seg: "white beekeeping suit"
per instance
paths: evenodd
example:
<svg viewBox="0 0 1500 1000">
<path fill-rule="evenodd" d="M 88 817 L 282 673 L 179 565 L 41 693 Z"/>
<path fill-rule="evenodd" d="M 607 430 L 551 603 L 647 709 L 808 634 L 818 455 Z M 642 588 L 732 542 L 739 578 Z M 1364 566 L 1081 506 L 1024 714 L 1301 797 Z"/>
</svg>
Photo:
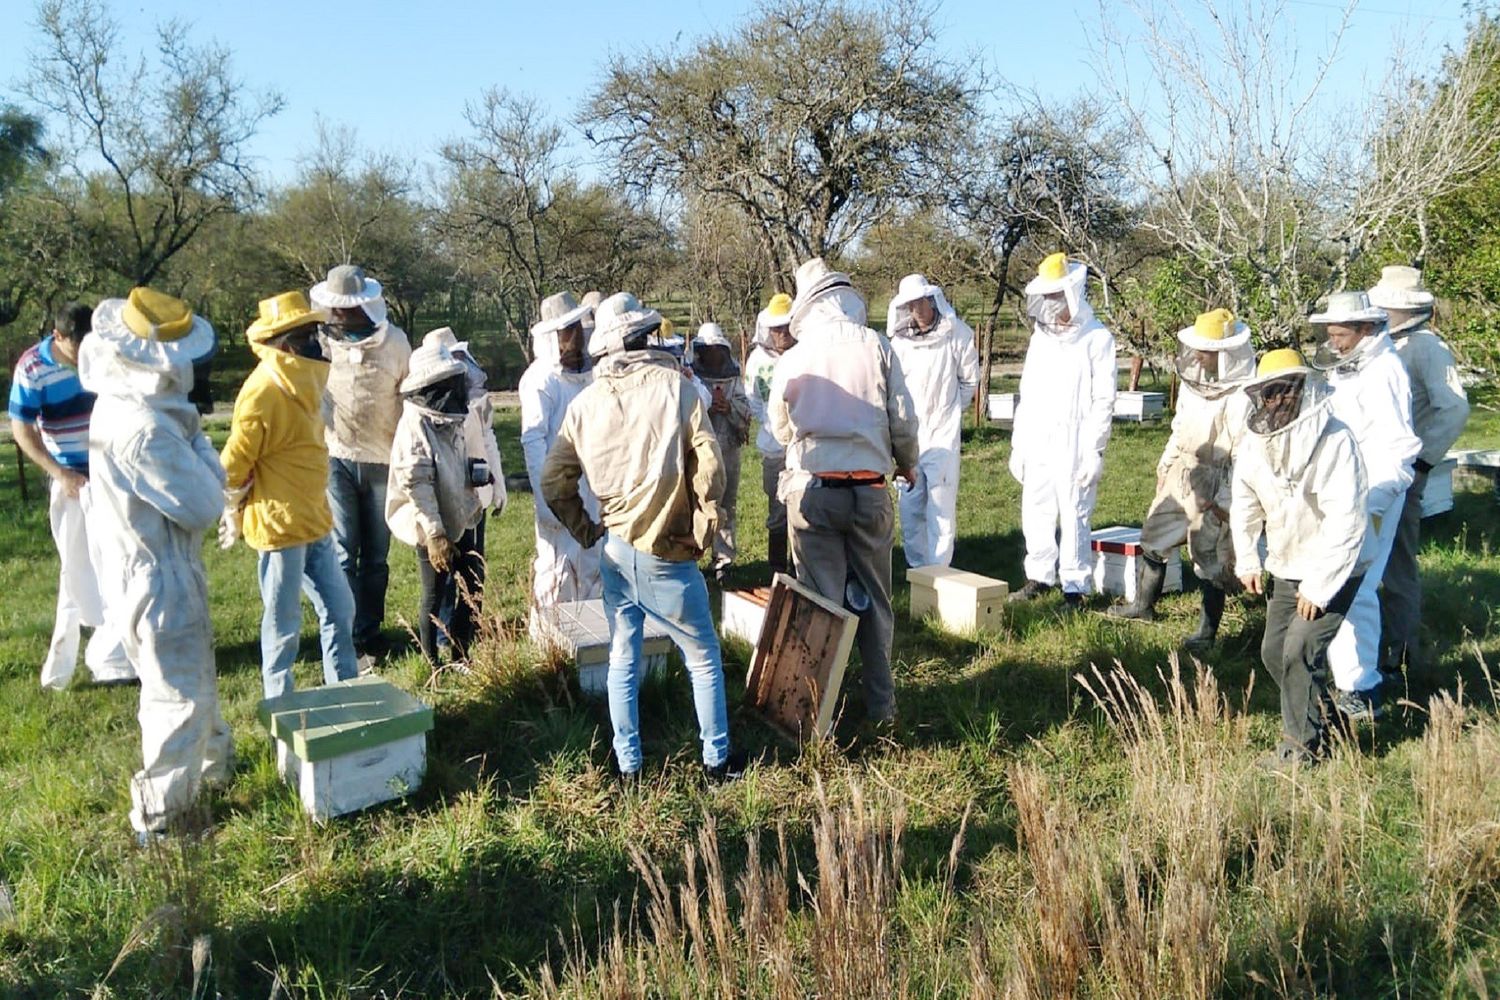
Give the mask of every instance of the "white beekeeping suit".
<svg viewBox="0 0 1500 1000">
<path fill-rule="evenodd" d="M 1060 579 L 1068 605 L 1076 607 L 1089 590 L 1092 574 L 1090 523 L 1103 466 L 1103 453 L 1110 436 L 1116 390 L 1116 356 L 1114 335 L 1097 320 L 1086 298 L 1087 267 L 1058 253 L 1042 260 L 1037 277 L 1026 286 L 1029 313 L 1036 322 L 1024 363 L 1013 430 L 1010 471 L 1022 485 L 1022 525 L 1026 548 L 1025 569 L 1027 584 L 1011 598 L 1029 601 L 1052 587 Z"/>
<path fill-rule="evenodd" d="M 80 359 L 80 379 L 98 397 L 90 429 L 90 472 L 101 544 L 111 549 L 106 564 L 121 576 L 112 589 L 121 595 L 126 648 L 139 673 L 143 765 L 132 781 L 131 825 L 143 835 L 161 831 L 195 800 L 202 780 L 226 780 L 231 753 L 230 730 L 220 714 L 207 584 L 201 554 L 203 535 L 218 522 L 223 509 L 224 474 L 216 452 L 200 428 L 198 411 L 186 396 L 192 385 L 192 361 L 208 354 L 214 342 L 213 329 L 178 300 L 138 287 L 125 299 L 104 300 L 94 312 L 93 333 L 85 340 Z"/>
<path fill-rule="evenodd" d="M 773 573 L 790 571 L 786 506 L 779 497 L 779 480 L 785 465 L 785 447 L 776 439 L 769 426 L 767 407 L 775 371 L 784 353 L 796 345 L 790 333 L 792 297 L 785 293 L 777 293 L 757 316 L 754 346 L 745 364 L 744 382 L 745 394 L 755 419 L 760 425 L 756 438 L 756 445 L 762 456 L 762 488 L 767 500 L 767 540 L 768 562 Z"/>
<path fill-rule="evenodd" d="M 542 302 L 541 318 L 531 331 L 535 359 L 523 375 L 519 385 L 522 421 L 520 438 L 535 502 L 536 554 L 533 570 L 534 606 L 545 609 L 558 603 L 593 599 L 602 595 L 598 549 L 583 549 L 540 499 L 541 468 L 562 424 L 564 414 L 575 397 L 594 380 L 584 352 L 576 366 L 564 365 L 559 342 L 559 332 L 587 320 L 589 308 L 576 305 L 570 293 L 559 293 Z M 591 516 L 598 517 L 597 501 L 584 483 L 579 488 Z"/>
<path fill-rule="evenodd" d="M 1341 696 L 1338 705 L 1353 717 L 1379 714 L 1378 701 L 1381 619 L 1378 590 L 1399 524 L 1406 491 L 1414 477 L 1413 464 L 1422 447 L 1413 427 L 1410 378 L 1385 328 L 1388 314 L 1370 304 L 1365 291 L 1332 294 L 1325 310 L 1308 318 L 1320 343 L 1313 364 L 1328 371 L 1334 415 L 1354 433 L 1367 479 L 1368 532 L 1374 537 L 1371 564 L 1350 609 L 1327 652 L 1335 685 L 1342 694 L 1355 694 L 1362 705 Z M 1341 350 L 1328 328 L 1336 326 L 1366 330 L 1352 349 Z"/>
<path fill-rule="evenodd" d="M 950 565 L 955 541 L 963 414 L 978 390 L 979 364 L 973 331 L 956 313 L 938 286 L 930 284 L 920 273 L 903 277 L 888 307 L 887 335 L 899 360 L 915 406 L 920 453 L 916 481 L 898 495 L 905 557 L 909 566 Z M 917 311 L 928 313 L 924 324 Z"/>
</svg>

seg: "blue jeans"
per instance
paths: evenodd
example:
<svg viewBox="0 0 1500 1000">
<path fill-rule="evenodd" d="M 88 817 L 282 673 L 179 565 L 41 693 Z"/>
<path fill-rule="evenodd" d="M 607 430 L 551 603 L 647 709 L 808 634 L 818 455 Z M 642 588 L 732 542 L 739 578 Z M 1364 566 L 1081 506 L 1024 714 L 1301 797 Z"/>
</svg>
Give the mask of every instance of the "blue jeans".
<svg viewBox="0 0 1500 1000">
<path fill-rule="evenodd" d="M 350 629 L 355 605 L 329 536 L 312 543 L 259 554 L 258 577 L 264 607 L 261 635 L 264 696 L 271 699 L 294 689 L 292 667 L 297 655 L 302 619 L 300 593 L 306 593 L 318 616 L 325 684 L 357 677 L 358 665 Z"/>
<path fill-rule="evenodd" d="M 354 601 L 353 634 L 355 644 L 364 645 L 377 637 L 383 620 L 389 575 L 388 556 L 391 535 L 385 517 L 385 509 L 389 468 L 387 464 L 365 463 L 333 458 L 330 462 L 330 474 L 327 492 L 333 519 L 333 540 Z"/>
<path fill-rule="evenodd" d="M 639 719 L 639 690 L 644 669 L 643 648 L 644 621 L 647 615 L 664 626 L 682 653 L 691 682 L 705 765 L 714 767 L 724 763 L 730 753 L 725 688 L 719 642 L 711 616 L 707 587 L 695 561 L 673 562 L 644 553 L 612 533 L 605 538 L 601 563 L 604 607 L 611 638 L 607 688 L 617 764 L 622 773 L 634 773 L 642 767 Z"/>
</svg>

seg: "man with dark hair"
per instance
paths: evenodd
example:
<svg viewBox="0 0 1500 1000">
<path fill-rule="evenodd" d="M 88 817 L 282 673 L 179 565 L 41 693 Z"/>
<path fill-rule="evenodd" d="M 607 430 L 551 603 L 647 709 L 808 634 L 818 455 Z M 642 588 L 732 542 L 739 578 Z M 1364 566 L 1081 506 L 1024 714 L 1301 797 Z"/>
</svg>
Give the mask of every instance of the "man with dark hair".
<svg viewBox="0 0 1500 1000">
<path fill-rule="evenodd" d="M 85 652 L 85 662 L 97 683 L 120 683 L 137 677 L 117 634 L 110 626 L 97 580 L 102 576 L 98 547 L 92 544 L 87 530 L 89 422 L 96 396 L 84 390 L 78 379 L 79 346 L 91 328 L 91 309 L 72 301 L 57 312 L 51 334 L 23 353 L 15 369 L 9 400 L 12 435 L 23 452 L 50 476 L 49 520 L 61 562 L 56 620 L 50 646 L 41 669 L 41 685 L 52 690 L 66 689 L 75 669 L 82 625 L 95 629 Z"/>
</svg>

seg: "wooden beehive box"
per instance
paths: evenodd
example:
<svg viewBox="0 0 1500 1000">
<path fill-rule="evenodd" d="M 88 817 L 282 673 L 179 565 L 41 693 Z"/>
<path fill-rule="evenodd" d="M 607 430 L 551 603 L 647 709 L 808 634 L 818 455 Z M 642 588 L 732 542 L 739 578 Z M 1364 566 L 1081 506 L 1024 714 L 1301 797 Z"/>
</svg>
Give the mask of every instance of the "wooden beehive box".
<svg viewBox="0 0 1500 1000">
<path fill-rule="evenodd" d="M 1466 476 L 1482 480 L 1491 486 L 1500 486 L 1500 450 L 1467 449 L 1450 451 L 1445 458 L 1455 461 L 1457 467 L 1456 471 Z"/>
<path fill-rule="evenodd" d="M 259 718 L 276 743 L 278 768 L 285 781 L 297 790 L 305 813 L 320 821 L 403 796 L 419 787 L 425 775 L 426 734 L 433 726 L 432 710 L 413 696 L 377 677 L 367 676 L 292 692 L 259 703 Z"/>
<path fill-rule="evenodd" d="M 722 596 L 720 630 L 723 635 L 739 638 L 753 646 L 758 643 L 772 592 L 770 587 L 761 587 L 748 590 L 724 590 Z"/>
<path fill-rule="evenodd" d="M 610 640 L 610 631 L 602 599 L 561 603 L 546 609 L 534 610 L 531 623 L 532 638 L 537 644 L 554 650 L 574 665 L 581 690 L 587 695 L 602 696 L 606 695 Z M 666 671 L 673 645 L 667 631 L 648 615 L 644 621 L 642 653 L 647 673 L 660 674 Z"/>
<path fill-rule="evenodd" d="M 989 393 L 988 398 L 988 418 L 992 421 L 1005 425 L 1013 422 L 1019 394 L 1013 393 Z"/>
<path fill-rule="evenodd" d="M 1130 602 L 1135 599 L 1138 569 L 1141 556 L 1140 529 L 1122 526 L 1113 526 L 1091 531 L 1091 546 L 1094 556 L 1094 587 L 1097 592 L 1121 596 Z M 1182 591 L 1182 575 L 1181 560 L 1174 554 L 1167 562 L 1163 593 Z"/>
<path fill-rule="evenodd" d="M 858 623 L 858 616 L 783 574 L 775 575 L 763 625 L 747 678 L 747 701 L 778 731 L 796 743 L 824 737 L 832 730 L 835 707 Z"/>
<path fill-rule="evenodd" d="M 1453 484 L 1453 476 L 1458 464 L 1456 460 L 1450 457 L 1437 464 L 1430 470 L 1421 498 L 1421 517 L 1426 518 L 1453 510 L 1454 505 Z"/>
<path fill-rule="evenodd" d="M 1161 420 L 1165 411 L 1165 393 L 1155 392 L 1120 390 L 1116 396 L 1113 414 L 1115 420 L 1135 422 L 1147 422 Z"/>
<path fill-rule="evenodd" d="M 935 618 L 949 631 L 966 633 L 999 627 L 1001 611 L 1008 592 L 1008 585 L 1002 581 L 950 567 L 929 566 L 908 569 L 907 576 L 910 587 L 910 615 L 914 619 L 930 616 Z"/>
</svg>

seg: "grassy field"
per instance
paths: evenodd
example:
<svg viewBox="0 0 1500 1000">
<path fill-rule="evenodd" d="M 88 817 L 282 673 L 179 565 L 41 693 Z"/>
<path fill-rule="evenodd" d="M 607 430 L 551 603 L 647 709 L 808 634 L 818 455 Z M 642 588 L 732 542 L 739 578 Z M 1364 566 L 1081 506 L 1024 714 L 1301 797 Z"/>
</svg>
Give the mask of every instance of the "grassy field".
<svg viewBox="0 0 1500 1000">
<path fill-rule="evenodd" d="M 411 653 L 392 657 L 381 672 L 436 706 L 428 781 L 411 799 L 319 827 L 307 821 L 275 774 L 273 751 L 257 723 L 259 606 L 250 551 L 207 549 L 224 709 L 235 731 L 239 766 L 230 789 L 205 803 L 204 837 L 141 852 L 129 835 L 127 780 L 139 757 L 133 690 L 76 685 L 62 696 L 40 690 L 35 676 L 50 630 L 56 578 L 43 504 L 21 504 L 11 464 L 0 471 L 0 803 L 0 997 L 750 996 L 1306 996 L 1500 996 L 1500 726 L 1483 662 L 1499 663 L 1500 509 L 1490 491 L 1461 491 L 1455 512 L 1429 522 L 1424 552 L 1429 658 L 1388 720 L 1319 769 L 1291 778 L 1260 775 L 1252 763 L 1276 738 L 1275 688 L 1255 667 L 1262 610 L 1232 600 L 1221 643 L 1202 670 L 1171 657 L 1197 615 L 1195 597 L 1169 596 L 1158 624 L 1120 624 L 1097 614 L 1060 618 L 1057 599 L 1009 612 L 1003 630 L 963 639 L 906 619 L 905 586 L 898 587 L 897 681 L 905 731 L 899 741 L 849 749 L 836 742 L 794 751 L 738 709 L 749 650 L 727 646 L 733 737 L 761 758 L 742 783 L 710 790 L 698 778 L 690 696 L 680 673 L 645 690 L 647 780 L 622 796 L 609 777 L 607 713 L 536 655 L 523 639 L 532 501 L 523 494 L 490 526 L 488 608 L 496 616 L 471 677 L 431 672 Z M 1007 434 L 984 428 L 966 441 L 957 566 L 1020 582 L 1019 489 L 1005 472 Z M 1140 523 L 1165 427 L 1116 427 L 1094 524 Z M 741 509 L 745 583 L 766 575 L 757 459 L 747 450 Z M 389 615 L 393 637 L 418 604 L 415 558 L 395 544 Z M 1500 445 L 1500 418 L 1479 409 L 1464 440 Z M 499 425 L 508 470 L 521 469 L 513 411 Z M 315 637 L 307 623 L 298 681 L 316 683 Z M 854 683 L 841 740 L 862 712 Z"/>
</svg>

